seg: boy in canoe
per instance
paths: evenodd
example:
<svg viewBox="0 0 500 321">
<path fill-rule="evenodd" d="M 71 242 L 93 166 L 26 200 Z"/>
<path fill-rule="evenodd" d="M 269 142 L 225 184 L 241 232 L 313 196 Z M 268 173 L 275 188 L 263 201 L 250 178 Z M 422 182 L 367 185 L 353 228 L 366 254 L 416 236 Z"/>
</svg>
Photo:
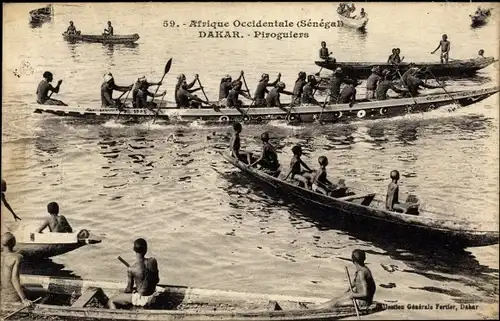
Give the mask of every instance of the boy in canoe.
<svg viewBox="0 0 500 321">
<path fill-rule="evenodd" d="M 15 221 L 20 220 L 21 220 L 21 218 L 15 214 L 15 213 L 9 203 L 7 202 L 5 194 L 7 190 L 7 186 L 6 181 L 2 179 L 1 186 L 2 194 L 1 198 L 2 202 L 9 211 L 11 212 L 14 217 Z"/>
<path fill-rule="evenodd" d="M 16 244 L 16 240 L 13 234 L 9 232 L 2 234 L 1 241 L 2 250 L 1 255 L 1 306 L 5 303 L 16 303 L 21 302 L 26 307 L 32 306 L 32 302 L 28 300 L 24 292 L 24 290 L 20 282 L 20 267 L 23 257 L 23 256 L 13 251 Z"/>
<path fill-rule="evenodd" d="M 116 305 L 124 306 L 132 304 L 133 306 L 142 307 L 149 307 L 153 304 L 158 292 L 156 292 L 156 287 L 159 282 L 159 272 L 157 262 L 155 258 L 146 258 L 145 256 L 147 252 L 147 244 L 146 240 L 139 238 L 134 241 L 133 249 L 136 255 L 137 261 L 128 268 L 127 274 L 128 280 L 127 285 L 123 292 L 116 295 L 109 300 L 109 309 L 116 309 Z"/>
<path fill-rule="evenodd" d="M 444 60 L 447 64 L 448 62 L 449 56 L 449 52 L 451 48 L 451 44 L 446 34 L 444 34 L 438 46 L 435 50 L 430 53 L 433 54 L 440 48 L 441 48 L 441 51 L 440 60 L 442 64 Z"/>
<path fill-rule="evenodd" d="M 353 306 L 353 299 L 356 300 L 357 306 L 361 309 L 367 308 L 372 304 L 374 295 L 376 290 L 376 285 L 370 269 L 365 265 L 366 255 L 364 251 L 356 249 L 352 253 L 351 259 L 356 268 L 352 290 L 349 285 L 349 287 L 343 295 L 326 302 L 318 306 L 319 309 L 329 309 L 340 306 Z"/>
<path fill-rule="evenodd" d="M 62 81 L 63 80 L 59 80 L 55 88 L 50 84 L 53 80 L 53 74 L 47 70 L 43 75 L 43 80 L 39 83 L 36 94 L 37 94 L 37 103 L 45 105 L 58 105 L 67 106 L 65 103 L 59 100 L 50 98 L 49 95 L 49 91 L 55 93 L 59 92 Z"/>
<path fill-rule="evenodd" d="M 390 172 L 391 183 L 389 183 L 386 198 L 386 209 L 390 211 L 396 211 L 396 210 L 405 212 L 404 211 L 405 209 L 398 206 L 399 204 L 399 197 L 398 199 L 399 191 L 399 187 L 398 183 L 400 176 L 399 172 L 396 170 L 394 170 Z"/>
<path fill-rule="evenodd" d="M 233 128 L 234 132 L 232 137 L 231 138 L 230 143 L 231 157 L 234 157 L 247 164 L 251 164 L 252 163 L 251 158 L 252 158 L 252 154 L 247 152 L 244 152 L 240 151 L 240 138 L 239 134 L 240 134 L 242 130 L 242 125 L 238 122 L 233 123 Z"/>
<path fill-rule="evenodd" d="M 312 187 L 311 189 L 315 192 L 321 193 L 325 195 L 328 195 L 328 188 L 333 185 L 327 178 L 326 166 L 328 165 L 328 161 L 327 157 L 323 156 L 318 157 L 318 162 L 320 166 L 319 170 L 317 170 L 313 178 L 312 183 Z"/>
<path fill-rule="evenodd" d="M 290 167 L 289 171 L 284 179 L 286 181 L 289 177 L 293 180 L 297 180 L 299 182 L 303 183 L 305 188 L 311 189 L 310 176 L 305 174 L 312 173 L 312 171 L 301 159 L 302 153 L 302 149 L 300 145 L 295 145 L 292 149 L 293 156 L 290 163 Z M 301 170 L 303 166 L 306 170 Z"/>
<path fill-rule="evenodd" d="M 248 166 L 253 167 L 258 164 L 263 168 L 274 172 L 277 171 L 280 166 L 278 159 L 277 153 L 275 149 L 269 141 L 269 134 L 265 131 L 261 136 L 261 140 L 263 144 L 261 154 L 259 158 Z"/>
<path fill-rule="evenodd" d="M 37 230 L 37 233 L 41 233 L 48 227 L 50 232 L 63 233 L 72 233 L 72 228 L 69 224 L 67 220 L 64 215 L 59 215 L 59 206 L 57 202 L 52 202 L 47 205 L 47 210 L 50 215 Z"/>
</svg>

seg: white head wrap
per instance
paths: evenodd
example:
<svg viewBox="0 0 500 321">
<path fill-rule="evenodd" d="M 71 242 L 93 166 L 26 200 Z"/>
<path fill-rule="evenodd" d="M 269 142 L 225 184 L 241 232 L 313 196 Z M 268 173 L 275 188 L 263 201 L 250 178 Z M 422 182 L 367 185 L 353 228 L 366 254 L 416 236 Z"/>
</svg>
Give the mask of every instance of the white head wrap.
<svg viewBox="0 0 500 321">
<path fill-rule="evenodd" d="M 103 81 L 105 82 L 109 82 L 112 78 L 113 80 L 113 75 L 110 73 L 106 73 L 104 76 Z"/>
</svg>

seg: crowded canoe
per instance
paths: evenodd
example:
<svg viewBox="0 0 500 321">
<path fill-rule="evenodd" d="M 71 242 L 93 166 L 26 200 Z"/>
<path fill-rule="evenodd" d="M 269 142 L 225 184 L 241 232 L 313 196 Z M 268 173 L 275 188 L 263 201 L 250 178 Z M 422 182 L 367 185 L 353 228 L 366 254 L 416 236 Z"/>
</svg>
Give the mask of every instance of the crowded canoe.
<svg viewBox="0 0 500 321">
<path fill-rule="evenodd" d="M 349 4 L 345 3 L 340 3 L 338 7 L 337 6 L 337 11 L 338 17 L 344 26 L 360 30 L 363 30 L 367 25 L 369 18 L 363 7 L 359 12 L 359 14 L 355 12 L 356 10 L 354 3 Z"/>
</svg>

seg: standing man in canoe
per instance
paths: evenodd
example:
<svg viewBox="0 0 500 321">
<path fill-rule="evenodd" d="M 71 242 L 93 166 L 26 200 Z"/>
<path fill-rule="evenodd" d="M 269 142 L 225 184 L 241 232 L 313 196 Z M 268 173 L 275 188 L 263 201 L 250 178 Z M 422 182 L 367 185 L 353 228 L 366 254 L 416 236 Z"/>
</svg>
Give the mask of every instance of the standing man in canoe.
<svg viewBox="0 0 500 321">
<path fill-rule="evenodd" d="M 23 259 L 22 255 L 15 252 L 14 248 L 16 244 L 16 240 L 13 234 L 7 231 L 6 233 L 2 234 L 1 241 L 2 250 L 1 255 L 1 306 L 5 303 L 16 303 L 21 302 L 26 307 L 32 306 L 32 302 L 28 300 L 24 292 L 24 290 L 20 282 L 20 267 Z"/>
<path fill-rule="evenodd" d="M 332 54 L 333 53 L 328 51 L 330 50 L 326 47 L 326 42 L 324 41 L 321 42 L 321 47 L 319 51 L 319 55 L 320 59 L 322 59 L 326 61 L 331 61 L 335 62 L 336 61 L 334 58 L 330 57 Z"/>
<path fill-rule="evenodd" d="M 177 80 L 178 80 L 176 85 L 174 94 L 177 107 L 179 107 L 178 95 L 177 94 L 179 90 L 182 86 L 184 84 L 186 84 L 186 90 L 188 90 L 190 94 L 191 93 L 201 89 L 201 87 L 193 90 L 190 89 L 195 85 L 195 83 L 198 79 L 198 74 L 195 75 L 195 77 L 191 83 L 187 84 L 185 74 L 182 74 L 178 76 Z"/>
<path fill-rule="evenodd" d="M 120 109 L 122 108 L 122 104 L 120 102 L 113 100 L 112 95 L 114 89 L 121 92 L 126 92 L 132 89 L 134 85 L 126 86 L 118 86 L 115 84 L 113 75 L 110 72 L 104 75 L 103 83 L 101 85 L 101 108 L 107 108 L 112 107 Z"/>
<path fill-rule="evenodd" d="M 232 78 L 230 75 L 226 75 L 225 77 L 221 79 L 219 94 L 219 104 L 221 105 L 225 105 L 225 99 L 229 96 L 229 92 L 232 88 Z M 241 70 L 239 77 L 235 80 L 240 81 L 244 74 L 243 70 Z"/>
<path fill-rule="evenodd" d="M 378 66 L 371 69 L 372 73 L 368 78 L 366 84 L 366 99 L 371 100 L 375 98 L 375 91 L 377 87 L 378 83 L 383 79 L 379 76 L 380 71 L 380 67 Z"/>
<path fill-rule="evenodd" d="M 145 81 L 143 82 L 142 82 L 140 87 L 136 95 L 135 108 L 145 108 L 152 109 L 157 107 L 157 104 L 153 102 L 148 102 L 147 99 L 148 96 L 154 98 L 154 97 L 158 97 L 165 96 L 166 94 L 166 89 L 163 93 L 155 94 L 148 91 L 149 84 Z"/>
<path fill-rule="evenodd" d="M 5 194 L 7 190 L 7 186 L 6 181 L 2 179 L 1 184 L 1 189 L 2 193 L 1 198 L 2 202 L 5 206 L 12 214 L 15 220 L 16 221 L 21 219 L 20 217 L 16 215 L 9 203 L 7 201 Z"/>
<path fill-rule="evenodd" d="M 74 25 L 73 21 L 71 21 L 70 20 L 69 25 L 67 29 L 67 34 L 70 35 L 75 35 L 77 32 L 76 27 Z"/>
<path fill-rule="evenodd" d="M 113 36 L 114 32 L 114 30 L 112 26 L 111 21 L 108 21 L 107 24 L 107 29 L 104 29 L 104 35 Z"/>
<path fill-rule="evenodd" d="M 444 34 L 438 46 L 435 50 L 430 53 L 433 54 L 440 48 L 441 48 L 441 51 L 440 60 L 442 64 L 444 60 L 447 64 L 448 62 L 449 56 L 449 52 L 451 48 L 451 44 L 446 34 Z"/>
<path fill-rule="evenodd" d="M 137 261 L 127 269 L 127 285 L 123 292 L 116 295 L 109 300 L 109 309 L 116 309 L 116 305 L 124 306 L 131 305 L 139 307 L 151 307 L 153 304 L 158 292 L 156 292 L 156 287 L 159 282 L 159 274 L 158 265 L 156 259 L 152 257 L 148 258 L 145 257 L 148 248 L 146 240 L 139 238 L 134 241 L 133 249 L 135 253 Z"/>
<path fill-rule="evenodd" d="M 56 87 L 54 87 L 50 84 L 53 80 L 53 74 L 47 70 L 43 75 L 43 80 L 39 83 L 36 94 L 37 94 L 37 103 L 47 105 L 58 105 L 67 106 L 65 103 L 57 99 L 49 98 L 49 91 L 55 93 L 59 93 L 60 87 L 62 80 L 59 80 Z"/>
<path fill-rule="evenodd" d="M 150 83 L 148 82 L 146 77 L 145 76 L 141 76 L 143 77 L 138 78 L 134 85 L 133 89 L 132 90 L 132 103 L 134 108 L 136 108 L 136 100 L 137 94 L 143 83 L 147 84 L 147 87 L 152 86 L 161 86 L 162 84 L 162 82 L 161 81 L 156 83 Z"/>
<path fill-rule="evenodd" d="M 251 164 L 252 154 L 248 152 L 243 152 L 240 150 L 241 144 L 240 136 L 239 136 L 242 130 L 242 126 L 240 122 L 236 122 L 234 123 L 233 124 L 233 128 L 234 132 L 232 137 L 231 138 L 230 143 L 231 157 L 233 157 L 247 164 Z"/>
<path fill-rule="evenodd" d="M 355 299 L 357 304 L 360 309 L 366 309 L 372 304 L 374 295 L 376 290 L 376 284 L 369 268 L 365 266 L 366 255 L 363 250 L 355 249 L 352 253 L 351 258 L 356 270 L 352 290 L 349 285 L 349 289 L 341 296 L 324 303 L 317 307 L 329 309 L 339 306 L 352 306 L 352 300 Z"/>
<path fill-rule="evenodd" d="M 303 92 L 303 88 L 306 84 L 307 83 L 306 79 L 307 77 L 305 72 L 301 71 L 300 73 L 299 71 L 298 77 L 296 81 L 294 86 L 292 100 L 292 104 L 293 106 L 300 105 L 301 101 L 301 97 Z"/>
<path fill-rule="evenodd" d="M 50 215 L 37 230 L 37 233 L 42 233 L 48 227 L 50 232 L 61 233 L 72 233 L 73 231 L 67 220 L 64 215 L 59 215 L 59 206 L 57 202 L 52 202 L 47 205 L 47 210 Z"/>
<path fill-rule="evenodd" d="M 281 73 L 279 73 L 277 78 L 274 83 L 269 83 L 269 74 L 266 73 L 262 74 L 261 79 L 259 82 L 255 91 L 254 97 L 255 101 L 255 107 L 261 107 L 266 106 L 266 102 L 265 95 L 269 92 L 267 88 L 268 87 L 275 87 L 278 82 L 279 82 L 281 77 Z"/>
</svg>

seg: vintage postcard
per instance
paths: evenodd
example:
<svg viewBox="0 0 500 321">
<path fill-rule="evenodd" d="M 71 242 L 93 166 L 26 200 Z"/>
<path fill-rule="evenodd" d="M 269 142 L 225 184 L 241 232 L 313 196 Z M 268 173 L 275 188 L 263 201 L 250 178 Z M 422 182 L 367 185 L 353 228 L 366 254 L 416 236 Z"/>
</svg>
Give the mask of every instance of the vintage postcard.
<svg viewBox="0 0 500 321">
<path fill-rule="evenodd" d="M 499 26 L 500 5 L 493 3 L 241 2 L 179 3 L 57 3 L 3 3 L 2 119 L 1 318 L 11 320 L 261 320 L 408 319 L 499 319 Z"/>
</svg>

